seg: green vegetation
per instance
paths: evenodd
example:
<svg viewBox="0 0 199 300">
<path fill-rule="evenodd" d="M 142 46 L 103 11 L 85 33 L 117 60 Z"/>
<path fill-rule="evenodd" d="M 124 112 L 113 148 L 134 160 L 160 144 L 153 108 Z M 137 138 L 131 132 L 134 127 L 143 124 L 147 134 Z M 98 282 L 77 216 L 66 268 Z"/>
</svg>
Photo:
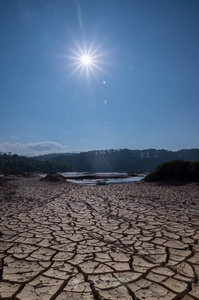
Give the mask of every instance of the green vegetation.
<svg viewBox="0 0 199 300">
<path fill-rule="evenodd" d="M 0 155 L 0 171 L 3 173 L 8 174 L 12 173 L 13 174 L 21 174 L 25 172 L 64 172 L 71 171 L 72 169 L 70 165 L 66 163 L 57 161 L 53 161 L 49 160 L 39 161 L 35 159 L 24 157 L 19 156 L 15 154 L 16 155 L 12 155 L 2 154 L 4 155 Z"/>
<path fill-rule="evenodd" d="M 111 149 L 109 150 L 96 150 L 85 152 L 77 153 L 55 154 L 51 154 L 37 157 L 38 160 L 50 159 L 56 161 L 60 161 L 72 165 L 73 171 L 78 172 L 137 172 L 150 171 L 154 170 L 156 166 L 164 162 L 169 161 L 173 159 L 180 159 L 192 161 L 196 161 L 199 160 L 199 149 L 192 149 L 175 151 L 161 150 L 152 149 L 140 150 L 118 149 L 119 150 Z"/>
<path fill-rule="evenodd" d="M 68 172 L 72 171 L 77 172 L 129 172 L 127 173 L 150 171 L 154 170 L 160 164 L 173 159 L 179 159 L 191 161 L 199 161 L 199 149 L 194 149 L 174 151 L 150 149 L 142 150 L 116 149 L 112 149 L 108 150 L 96 150 L 78 153 L 53 154 L 49 154 L 42 156 L 29 158 L 16 155 L 6 154 L 0 154 L 0 171 L 3 168 L 18 172 L 17 168 L 24 172 L 42 171 L 45 172 Z"/>
<path fill-rule="evenodd" d="M 199 161 L 191 162 L 193 161 L 177 160 L 171 160 L 173 161 L 166 162 L 161 164 L 157 166 L 156 170 L 147 175 L 144 180 L 148 182 L 163 182 L 161 181 L 168 182 L 195 182 L 199 181 Z"/>
</svg>

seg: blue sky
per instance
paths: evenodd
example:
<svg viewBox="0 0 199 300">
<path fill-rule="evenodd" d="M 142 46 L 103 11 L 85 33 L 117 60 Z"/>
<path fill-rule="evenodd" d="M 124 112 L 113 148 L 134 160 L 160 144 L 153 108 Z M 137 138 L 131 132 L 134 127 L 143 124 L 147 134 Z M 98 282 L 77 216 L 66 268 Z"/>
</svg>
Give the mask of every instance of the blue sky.
<svg viewBox="0 0 199 300">
<path fill-rule="evenodd" d="M 34 0 L 0 0 L 0 35 L 1 39 L 0 58 L 0 151 L 31 155 L 53 152 L 66 152 L 116 148 L 143 149 L 152 148 L 174 150 L 199 147 L 199 0 L 193 0 L 50 0 L 46 1 Z M 81 53 L 90 53 L 92 64 L 81 66 Z"/>
</svg>

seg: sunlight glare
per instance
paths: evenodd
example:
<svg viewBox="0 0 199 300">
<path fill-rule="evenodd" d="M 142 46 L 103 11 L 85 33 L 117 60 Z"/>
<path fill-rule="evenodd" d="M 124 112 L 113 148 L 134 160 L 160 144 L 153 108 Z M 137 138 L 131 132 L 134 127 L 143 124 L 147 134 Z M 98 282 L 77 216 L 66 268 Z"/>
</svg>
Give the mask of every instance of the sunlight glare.
<svg viewBox="0 0 199 300">
<path fill-rule="evenodd" d="M 106 56 L 106 52 L 103 52 L 99 51 L 99 46 L 98 48 L 94 47 L 94 41 L 93 41 L 90 46 L 91 47 L 87 47 L 85 44 L 82 48 L 77 42 L 75 43 L 77 48 L 76 50 L 72 49 L 71 48 L 71 52 L 74 54 L 66 57 L 72 62 L 68 65 L 74 68 L 70 75 L 71 75 L 75 74 L 78 70 L 80 76 L 84 74 L 86 74 L 87 78 L 90 78 L 91 73 L 95 76 L 97 75 L 97 71 L 105 72 L 105 71 L 102 67 L 102 66 L 105 62 L 104 61 L 104 57 Z M 102 84 L 105 84 L 104 80 Z"/>
<path fill-rule="evenodd" d="M 84 55 L 83 57 L 82 55 L 81 61 L 84 65 L 88 65 L 91 64 L 92 60 L 90 56 L 88 55 Z"/>
</svg>

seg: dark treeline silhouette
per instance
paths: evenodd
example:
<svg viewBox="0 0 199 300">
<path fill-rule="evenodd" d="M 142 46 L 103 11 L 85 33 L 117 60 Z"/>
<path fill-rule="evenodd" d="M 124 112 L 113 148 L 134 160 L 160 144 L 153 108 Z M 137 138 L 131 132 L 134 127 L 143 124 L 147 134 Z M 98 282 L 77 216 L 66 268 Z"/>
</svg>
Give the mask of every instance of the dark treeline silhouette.
<svg viewBox="0 0 199 300">
<path fill-rule="evenodd" d="M 199 161 L 195 162 L 193 161 L 177 160 L 174 160 L 160 164 L 153 172 L 146 176 L 144 180 L 148 182 L 185 182 L 195 182 L 199 181 Z"/>
<path fill-rule="evenodd" d="M 9 173 L 19 174 L 23 172 L 39 172 L 37 171 L 44 172 L 64 172 L 71 171 L 72 167 L 69 165 L 63 162 L 58 161 L 46 160 L 40 161 L 35 159 L 19 156 L 15 154 L 13 155 L 9 154 L 1 154 L 0 157 L 0 171 L 6 174 Z"/>
<path fill-rule="evenodd" d="M 34 157 L 35 158 L 42 161 L 45 159 L 50 159 L 57 162 L 63 162 L 71 165 L 73 171 L 80 172 L 136 172 L 151 171 L 155 169 L 161 163 L 175 159 L 180 159 L 194 161 L 199 161 L 199 149 L 185 149 L 177 151 L 161 150 L 152 149 L 142 150 L 136 150 L 122 149 L 116 150 L 113 149 L 109 150 L 96 150 L 85 152 L 77 153 L 55 154 L 51 154 L 42 156 Z"/>
</svg>

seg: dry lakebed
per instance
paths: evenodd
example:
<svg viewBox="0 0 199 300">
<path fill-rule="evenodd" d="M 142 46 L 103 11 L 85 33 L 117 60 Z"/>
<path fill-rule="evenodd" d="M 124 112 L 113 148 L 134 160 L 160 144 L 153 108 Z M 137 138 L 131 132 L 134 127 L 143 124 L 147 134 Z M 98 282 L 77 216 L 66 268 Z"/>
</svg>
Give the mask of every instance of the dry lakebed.
<svg viewBox="0 0 199 300">
<path fill-rule="evenodd" d="M 155 183 L 147 183 L 141 181 L 121 184 L 99 185 L 92 185 L 41 181 L 36 175 L 28 178 L 17 176 L 10 177 L 10 181 L 1 182 L 0 189 L 0 299 L 33 300 L 100 300 L 104 299 L 119 300 L 145 299 L 150 300 L 160 299 L 164 300 L 179 299 L 187 300 L 199 299 L 199 185 L 195 183 L 183 185 L 166 185 Z"/>
</svg>

